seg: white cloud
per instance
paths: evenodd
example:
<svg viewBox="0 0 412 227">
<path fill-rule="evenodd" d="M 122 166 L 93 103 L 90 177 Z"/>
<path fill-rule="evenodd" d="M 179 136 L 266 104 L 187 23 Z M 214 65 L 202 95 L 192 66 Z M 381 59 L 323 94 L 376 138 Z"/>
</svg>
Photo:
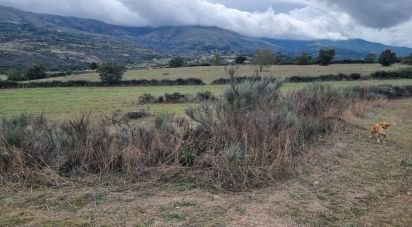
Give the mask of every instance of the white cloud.
<svg viewBox="0 0 412 227">
<path fill-rule="evenodd" d="M 384 0 L 345 1 L 329 0 L 240 0 L 236 1 L 222 0 L 98 0 L 91 1 L 77 0 L 0 0 L 0 5 L 6 5 L 29 11 L 97 19 L 109 23 L 124 25 L 142 26 L 191 25 L 217 26 L 251 36 L 298 39 L 331 39 L 362 38 L 372 41 L 376 41 L 394 45 L 403 45 L 412 47 L 412 42 L 408 35 L 412 34 L 412 20 L 408 15 L 408 10 L 400 10 L 399 15 L 393 15 L 395 4 L 384 3 L 392 1 Z M 404 4 L 411 2 L 412 0 L 398 0 Z M 412 5 L 403 5 L 403 9 L 409 9 Z M 382 5 L 376 3 L 381 1 Z"/>
</svg>

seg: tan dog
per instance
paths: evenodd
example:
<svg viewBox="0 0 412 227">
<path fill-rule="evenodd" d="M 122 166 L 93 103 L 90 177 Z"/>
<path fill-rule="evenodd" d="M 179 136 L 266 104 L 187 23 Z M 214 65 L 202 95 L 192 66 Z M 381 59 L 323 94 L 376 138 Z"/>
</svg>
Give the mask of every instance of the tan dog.
<svg viewBox="0 0 412 227">
<path fill-rule="evenodd" d="M 387 135 L 386 131 L 390 126 L 390 124 L 386 122 L 381 122 L 376 124 L 371 128 L 371 132 L 370 139 L 372 136 L 376 138 L 378 143 L 382 143 L 381 142 L 385 143 L 384 139 L 385 139 Z"/>
</svg>

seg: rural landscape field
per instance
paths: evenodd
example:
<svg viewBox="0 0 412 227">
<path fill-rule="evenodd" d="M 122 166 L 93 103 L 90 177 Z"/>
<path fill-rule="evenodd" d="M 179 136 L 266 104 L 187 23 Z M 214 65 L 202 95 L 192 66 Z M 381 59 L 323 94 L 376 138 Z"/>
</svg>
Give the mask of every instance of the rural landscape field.
<svg viewBox="0 0 412 227">
<path fill-rule="evenodd" d="M 151 1 L 101 0 L 86 2 L 74 0 L 55 1 L 0 0 L 0 226 L 358 226 L 412 226 L 412 44 L 409 38 L 412 6 L 408 0 L 400 0 L 396 5 L 380 0 L 368 1 L 275 0 L 249 1 L 203 0 Z"/>
</svg>

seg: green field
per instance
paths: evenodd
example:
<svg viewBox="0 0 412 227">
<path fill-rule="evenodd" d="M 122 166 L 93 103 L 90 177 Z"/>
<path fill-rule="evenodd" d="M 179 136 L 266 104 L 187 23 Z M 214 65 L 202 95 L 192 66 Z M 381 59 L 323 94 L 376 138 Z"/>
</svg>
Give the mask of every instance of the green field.
<svg viewBox="0 0 412 227">
<path fill-rule="evenodd" d="M 0 116 L 8 116 L 21 113 L 29 113 L 38 114 L 43 112 L 52 119 L 60 120 L 90 112 L 98 116 L 109 116 L 112 112 L 119 111 L 123 112 L 136 110 L 142 108 L 149 108 L 153 112 L 173 112 L 179 114 L 183 114 L 186 108 L 190 105 L 195 105 L 186 103 L 180 104 L 161 104 L 139 105 L 137 101 L 139 96 L 148 93 L 158 96 L 168 93 L 178 92 L 186 94 L 195 94 L 201 91 L 210 91 L 216 95 L 220 95 L 224 91 L 225 85 L 207 85 L 205 86 L 170 86 L 148 87 L 114 87 L 92 88 L 48 88 L 26 89 L 12 89 L 0 90 Z M 383 84 L 404 85 L 412 85 L 412 80 L 371 80 L 351 82 L 349 81 L 341 82 L 319 82 L 322 84 L 328 84 L 337 87 L 346 87 L 362 85 L 379 85 Z M 301 88 L 313 83 L 289 83 L 284 85 L 283 91 L 288 91 Z"/>
<path fill-rule="evenodd" d="M 347 74 L 354 73 L 359 73 L 365 76 L 377 71 L 392 71 L 407 67 L 406 65 L 396 64 L 389 67 L 383 67 L 379 64 L 337 64 L 328 66 L 308 65 L 303 66 L 295 65 L 275 65 L 269 68 L 266 68 L 265 72 L 261 73 L 262 76 L 287 77 L 294 76 L 314 76 L 343 73 Z M 173 68 L 151 69 L 133 70 L 127 71 L 124 77 L 125 80 L 140 79 L 159 79 L 197 78 L 202 79 L 205 83 L 209 83 L 215 79 L 225 77 L 224 66 L 206 66 L 204 67 L 195 67 Z M 62 81 L 75 80 L 85 80 L 98 81 L 99 77 L 97 73 L 91 73 L 87 74 L 84 74 L 44 79 L 39 81 L 47 81 L 58 80 Z M 249 76 L 253 75 L 256 69 L 255 65 L 245 65 L 239 67 L 239 76 Z"/>
</svg>

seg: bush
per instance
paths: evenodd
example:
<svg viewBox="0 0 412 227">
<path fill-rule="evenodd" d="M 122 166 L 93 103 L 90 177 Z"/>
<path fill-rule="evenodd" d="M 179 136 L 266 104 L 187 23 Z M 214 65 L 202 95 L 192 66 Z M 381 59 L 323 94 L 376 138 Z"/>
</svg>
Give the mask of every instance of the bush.
<svg viewBox="0 0 412 227">
<path fill-rule="evenodd" d="M 181 57 L 176 57 L 174 58 L 169 61 L 169 65 L 171 68 L 175 68 L 182 67 L 185 65 L 185 60 Z"/>
<path fill-rule="evenodd" d="M 149 93 L 145 93 L 145 94 L 142 95 L 144 96 L 140 96 L 139 99 L 139 103 L 145 104 L 150 103 L 156 102 L 155 101 L 155 97 Z"/>
<path fill-rule="evenodd" d="M 311 62 L 312 58 L 309 54 L 305 53 L 304 52 L 301 56 L 297 57 L 296 62 L 296 64 L 301 65 L 307 65 Z"/>
<path fill-rule="evenodd" d="M 102 83 L 109 84 L 117 84 L 121 83 L 123 76 L 126 70 L 127 69 L 123 66 L 112 63 L 108 63 L 110 64 L 104 64 L 99 67 L 97 71 L 98 72 Z"/>
<path fill-rule="evenodd" d="M 25 74 L 25 78 L 29 80 L 33 80 L 47 78 L 47 74 L 45 69 L 43 65 L 38 64 L 34 64 L 26 70 Z"/>
<path fill-rule="evenodd" d="M 25 114 L 21 114 L 20 116 L 9 118 L 11 119 L 3 118 L 2 120 L 0 130 L 1 128 L 1 134 L 3 137 L 4 141 L 7 145 L 14 146 L 18 148 L 22 147 L 26 129 L 32 122 L 32 117 L 29 115 Z"/>
<path fill-rule="evenodd" d="M 248 59 L 244 56 L 243 55 L 236 57 L 235 63 L 238 64 L 244 64 L 244 62 Z"/>
<path fill-rule="evenodd" d="M 320 49 L 319 52 L 319 62 L 321 66 L 328 66 L 332 61 L 336 54 L 335 50 L 333 49 Z"/>
<path fill-rule="evenodd" d="M 185 100 L 187 96 L 178 92 L 174 92 L 176 93 L 169 94 L 167 93 L 164 95 L 166 103 L 167 102 L 176 103 L 180 102 L 185 101 Z"/>
<path fill-rule="evenodd" d="M 22 71 L 14 69 L 13 70 L 9 70 L 6 74 L 7 76 L 7 80 L 12 81 L 26 81 L 27 79 Z"/>
<path fill-rule="evenodd" d="M 395 53 L 388 49 L 388 50 L 383 51 L 380 56 L 378 62 L 383 66 L 389 66 L 397 62 L 397 58 Z"/>
<path fill-rule="evenodd" d="M 374 63 L 376 61 L 376 57 L 375 53 L 368 53 L 365 57 L 364 59 L 365 63 Z"/>
<path fill-rule="evenodd" d="M 198 92 L 196 96 L 197 101 L 205 101 L 214 100 L 215 98 L 215 97 L 210 91 L 206 91 L 204 92 Z"/>
</svg>

